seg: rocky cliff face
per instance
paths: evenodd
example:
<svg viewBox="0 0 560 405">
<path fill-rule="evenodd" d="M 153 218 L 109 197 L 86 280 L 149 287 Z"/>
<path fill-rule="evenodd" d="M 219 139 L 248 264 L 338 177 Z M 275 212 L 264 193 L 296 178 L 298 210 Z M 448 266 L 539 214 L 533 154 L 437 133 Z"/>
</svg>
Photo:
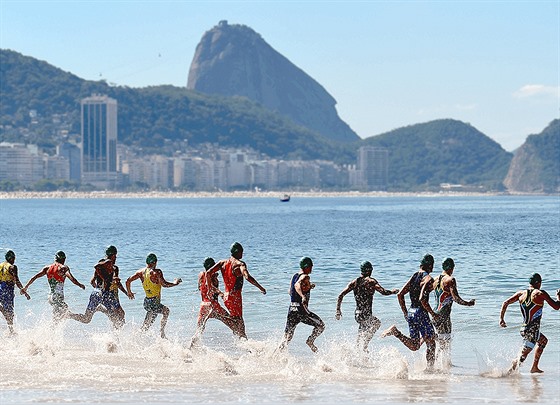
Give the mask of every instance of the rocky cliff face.
<svg viewBox="0 0 560 405">
<path fill-rule="evenodd" d="M 219 25 L 206 32 L 198 45 L 189 71 L 187 88 L 204 93 L 231 96 L 244 96 L 259 103 L 269 109 L 291 118 L 294 122 L 317 132 L 330 139 L 346 142 L 359 140 L 357 134 L 343 121 L 339 117 L 335 109 L 336 101 L 322 86 L 265 42 L 261 36 L 247 26 L 239 25 L 230 25 L 225 21 L 221 21 Z"/>
<path fill-rule="evenodd" d="M 531 193 L 535 192 L 556 193 L 560 192 L 560 120 L 556 119 L 540 134 L 529 136 L 524 144 L 519 148 L 512 161 L 507 175 L 504 184 L 510 191 Z"/>
</svg>

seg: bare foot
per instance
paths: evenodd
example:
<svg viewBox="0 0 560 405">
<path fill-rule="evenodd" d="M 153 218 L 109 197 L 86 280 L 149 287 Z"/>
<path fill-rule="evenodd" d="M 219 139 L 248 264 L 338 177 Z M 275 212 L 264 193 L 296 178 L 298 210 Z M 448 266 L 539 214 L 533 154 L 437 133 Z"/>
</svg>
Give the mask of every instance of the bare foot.
<svg viewBox="0 0 560 405">
<path fill-rule="evenodd" d="M 397 325 L 392 325 L 392 326 L 385 330 L 381 335 L 382 338 L 389 336 L 396 335 L 396 334 L 398 330 L 396 326 Z"/>
<path fill-rule="evenodd" d="M 545 371 L 538 369 L 540 368 L 537 367 L 533 368 L 529 371 L 532 373 L 542 373 Z"/>
<path fill-rule="evenodd" d="M 310 348 L 313 352 L 317 352 L 318 350 L 319 349 L 315 346 L 313 341 L 308 338 L 306 341 L 306 343 Z"/>
</svg>

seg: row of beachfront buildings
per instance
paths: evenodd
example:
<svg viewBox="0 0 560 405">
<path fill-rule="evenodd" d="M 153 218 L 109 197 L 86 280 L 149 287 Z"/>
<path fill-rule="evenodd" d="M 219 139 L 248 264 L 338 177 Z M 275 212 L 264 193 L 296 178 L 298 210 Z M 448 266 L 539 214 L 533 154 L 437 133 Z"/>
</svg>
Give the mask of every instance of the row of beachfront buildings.
<svg viewBox="0 0 560 405">
<path fill-rule="evenodd" d="M 263 189 L 261 190 L 298 190 L 321 189 L 348 190 L 386 190 L 388 177 L 388 149 L 364 146 L 358 150 L 356 165 L 338 165 L 329 161 L 289 161 L 266 158 L 248 149 L 226 149 L 208 145 L 203 149 L 192 149 L 185 153 L 175 156 L 149 155 L 139 156 L 124 145 L 119 145 L 117 139 L 117 101 L 106 96 L 94 95 L 81 101 L 81 135 L 78 143 L 64 142 L 57 146 L 55 155 L 47 155 L 37 145 L 0 142 L 0 182 L 9 181 L 24 187 L 31 187 L 42 180 L 66 180 L 74 183 L 90 185 L 98 189 L 125 189 L 132 186 L 153 189 L 174 189 L 200 191 Z"/>
</svg>

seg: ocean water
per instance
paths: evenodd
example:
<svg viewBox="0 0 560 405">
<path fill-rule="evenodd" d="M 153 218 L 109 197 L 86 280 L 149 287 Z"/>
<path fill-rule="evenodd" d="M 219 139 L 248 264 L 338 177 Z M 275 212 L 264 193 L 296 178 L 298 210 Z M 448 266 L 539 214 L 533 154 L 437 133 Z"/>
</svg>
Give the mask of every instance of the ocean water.
<svg viewBox="0 0 560 405">
<path fill-rule="evenodd" d="M 14 249 L 21 280 L 24 284 L 45 265 L 52 262 L 55 251 L 64 250 L 73 275 L 86 286 L 85 292 L 66 281 L 65 298 L 72 312 L 85 312 L 91 290 L 89 283 L 95 264 L 110 243 L 119 248 L 118 263 L 123 281 L 144 265 L 146 254 L 154 252 L 167 281 L 181 276 L 183 284 L 163 290 L 162 301 L 172 310 L 166 330 L 168 339 L 159 338 L 159 318 L 146 334 L 138 332 L 144 317 L 142 287 L 137 280 L 133 285 L 137 300 L 119 297 L 126 313 L 126 326 L 114 333 L 106 316 L 98 312 L 88 326 L 69 319 L 56 326 L 52 324 L 46 278 L 38 279 L 28 290 L 33 299 L 16 296 L 16 336 L 8 336 L 4 319 L 0 316 L 0 403 L 116 403 L 240 403 L 299 404 L 332 403 L 518 403 L 558 404 L 560 393 L 560 313 L 545 305 L 541 331 L 550 338 L 540 363 L 544 375 L 529 374 L 532 353 L 519 372 L 505 377 L 505 372 L 521 347 L 519 307 L 512 304 L 506 314 L 507 329 L 498 327 L 500 304 L 517 290 L 526 288 L 529 275 L 537 270 L 543 277 L 543 288 L 552 294 L 560 285 L 560 199 L 556 197 L 498 196 L 478 197 L 363 197 L 293 198 L 288 204 L 272 198 L 60 199 L 0 200 L 0 213 L 4 224 L 0 239 L 0 250 Z M 386 289 L 400 288 L 417 268 L 424 253 L 434 254 L 437 275 L 446 256 L 455 259 L 459 294 L 465 299 L 476 298 L 475 307 L 453 306 L 452 368 L 448 369 L 437 363 L 438 372 L 425 373 L 425 347 L 412 353 L 393 337 L 380 338 L 381 331 L 395 323 L 405 333 L 408 329 L 395 296 L 374 296 L 374 313 L 382 322 L 365 355 L 355 348 L 357 325 L 353 319 L 354 301 L 351 293 L 344 298 L 342 320 L 334 320 L 337 295 L 359 272 L 360 261 L 369 260 L 374 264 L 374 276 Z M 209 319 L 201 347 L 191 350 L 187 347 L 195 328 L 200 299 L 196 286 L 204 257 L 227 258 L 233 241 L 242 242 L 249 271 L 268 291 L 265 296 L 246 281 L 244 288 L 244 314 L 249 341 L 239 341 L 217 320 Z M 288 291 L 290 277 L 297 271 L 300 256 L 310 256 L 315 264 L 311 278 L 317 287 L 311 293 L 310 309 L 324 319 L 327 330 L 315 341 L 320 351 L 314 355 L 304 343 L 311 328 L 300 323 L 286 353 L 275 351 L 283 335 L 289 300 Z"/>
</svg>

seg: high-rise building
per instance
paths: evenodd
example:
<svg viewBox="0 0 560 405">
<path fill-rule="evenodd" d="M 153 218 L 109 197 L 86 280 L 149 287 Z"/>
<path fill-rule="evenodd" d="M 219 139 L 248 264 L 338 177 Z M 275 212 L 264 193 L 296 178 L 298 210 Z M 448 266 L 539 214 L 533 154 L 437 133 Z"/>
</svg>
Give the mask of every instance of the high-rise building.
<svg viewBox="0 0 560 405">
<path fill-rule="evenodd" d="M 81 142 L 82 156 L 82 182 L 91 184 L 100 188 L 113 188 L 117 180 L 117 101 L 107 96 L 101 95 L 93 95 L 81 100 L 81 132 L 82 138 Z"/>
<path fill-rule="evenodd" d="M 368 146 L 364 146 L 359 148 L 358 152 L 357 169 L 359 173 L 359 185 L 363 190 L 370 191 L 378 190 L 379 191 L 386 190 L 388 182 L 388 150 L 385 148 Z"/>
</svg>

